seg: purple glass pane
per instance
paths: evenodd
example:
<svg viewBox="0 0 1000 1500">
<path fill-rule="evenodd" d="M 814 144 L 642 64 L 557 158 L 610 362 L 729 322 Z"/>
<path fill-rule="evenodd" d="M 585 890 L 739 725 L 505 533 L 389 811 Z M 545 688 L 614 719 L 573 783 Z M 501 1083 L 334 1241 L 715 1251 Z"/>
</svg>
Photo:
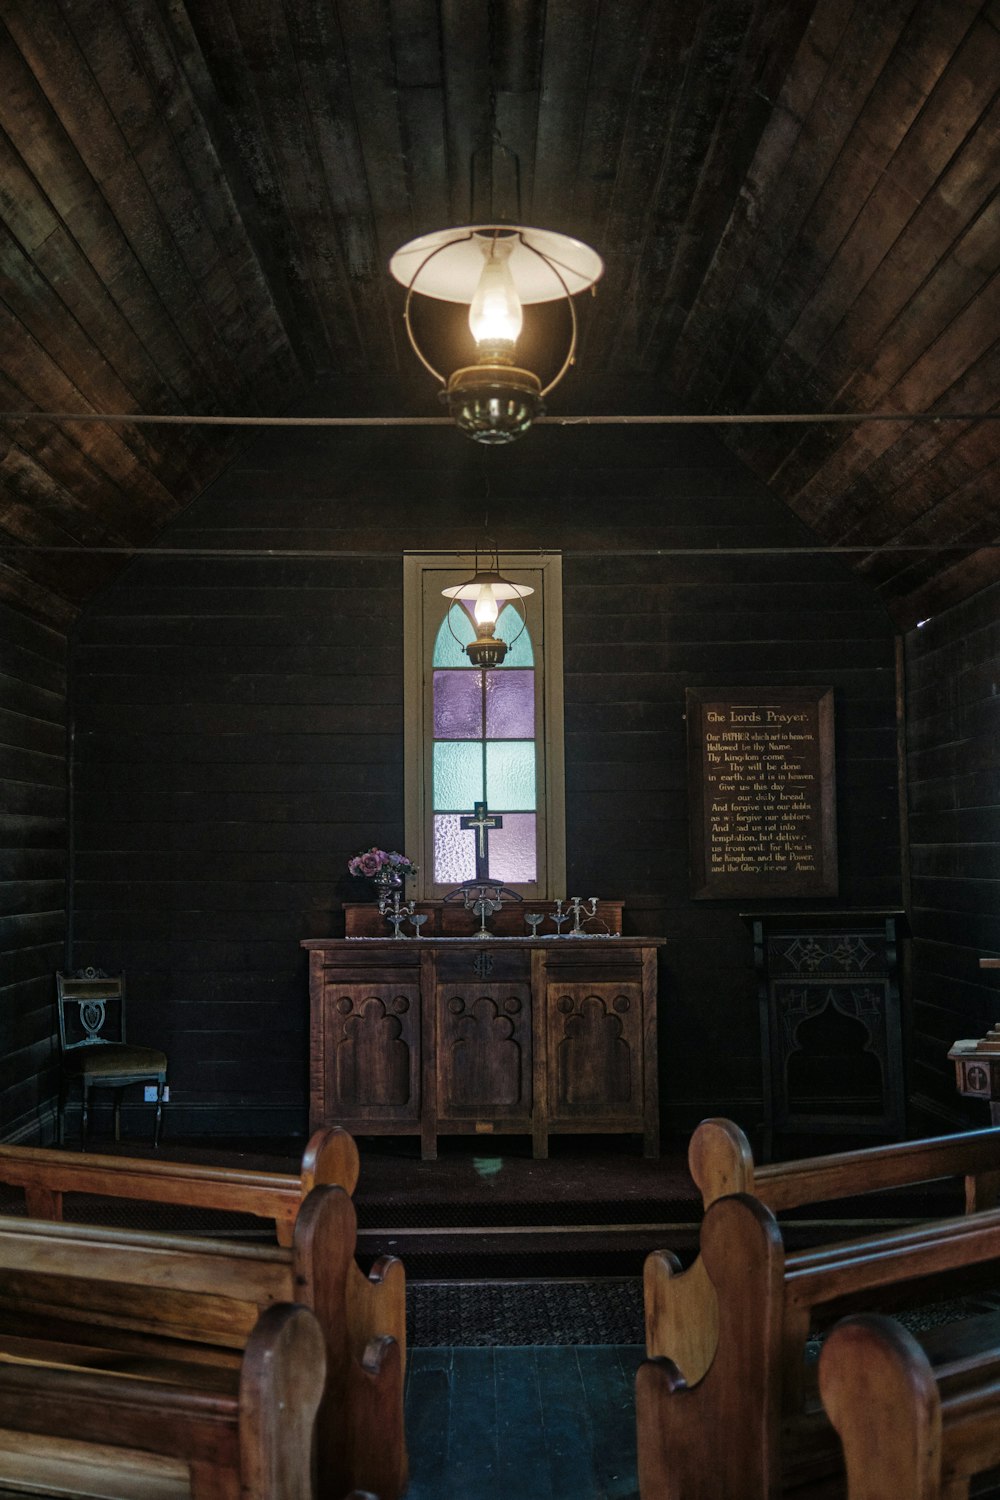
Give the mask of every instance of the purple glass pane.
<svg viewBox="0 0 1000 1500">
<path fill-rule="evenodd" d="M 495 670 L 486 672 L 486 739 L 530 739 L 534 738 L 534 671 L 529 670 Z"/>
<path fill-rule="evenodd" d="M 479 671 L 434 671 L 434 736 L 438 739 L 474 739 L 482 736 L 482 697 Z"/>
<path fill-rule="evenodd" d="M 536 834 L 536 815 L 532 813 L 503 813 L 503 828 L 489 832 L 489 874 L 511 884 L 535 882 L 537 875 Z"/>
<path fill-rule="evenodd" d="M 460 830 L 460 814 L 435 814 L 434 819 L 434 837 L 433 878 L 435 883 L 458 884 L 475 876 L 475 833 Z"/>
</svg>

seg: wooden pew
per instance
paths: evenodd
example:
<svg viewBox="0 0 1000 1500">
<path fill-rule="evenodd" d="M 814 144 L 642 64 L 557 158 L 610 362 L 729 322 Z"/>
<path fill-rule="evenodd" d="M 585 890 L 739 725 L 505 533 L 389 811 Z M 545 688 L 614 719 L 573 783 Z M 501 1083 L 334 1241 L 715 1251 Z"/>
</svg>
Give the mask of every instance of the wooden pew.
<svg viewBox="0 0 1000 1500">
<path fill-rule="evenodd" d="M 678 1360 L 658 1356 L 640 1366 L 636 1385 L 640 1491 L 644 1500 L 715 1500 L 721 1495 L 748 1500 L 768 1500 L 799 1485 L 813 1485 L 817 1496 L 839 1469 L 835 1439 L 815 1396 L 807 1359 L 808 1336 L 846 1311 L 907 1289 L 955 1295 L 970 1269 L 1000 1259 L 1000 1210 L 931 1222 L 786 1255 L 778 1223 L 769 1209 L 746 1194 L 717 1199 L 704 1215 L 698 1264 L 715 1297 L 717 1335 L 710 1360 L 699 1350 L 694 1375 Z M 1000 1345 L 1000 1316 L 993 1314 L 965 1322 L 935 1336 L 937 1345 L 968 1361 Z M 663 1295 L 685 1275 L 664 1264 Z"/>
<path fill-rule="evenodd" d="M 847 1500 L 966 1500 L 970 1478 L 1000 1464 L 1000 1346 L 982 1351 L 977 1359 L 956 1357 L 935 1366 L 913 1335 L 894 1319 L 876 1314 L 865 1314 L 841 1320 L 826 1339 L 819 1361 L 819 1387 L 825 1410 L 841 1441 L 847 1480 Z"/>
<path fill-rule="evenodd" d="M 348 1131 L 336 1126 L 317 1129 L 306 1146 L 299 1175 L 276 1173 L 111 1155 L 85 1154 L 58 1149 L 0 1145 L 0 1182 L 23 1189 L 29 1216 L 60 1221 L 64 1193 L 79 1193 L 249 1214 L 275 1220 L 278 1243 L 289 1247 L 298 1207 L 314 1186 L 330 1182 L 353 1194 L 360 1172 L 357 1146 Z"/>
<path fill-rule="evenodd" d="M 167 1500 L 310 1500 L 314 1494 L 313 1469 L 314 1422 L 323 1395 L 325 1364 L 323 1337 L 316 1318 L 305 1306 L 277 1303 L 264 1310 L 249 1335 L 238 1368 L 208 1386 L 196 1380 L 184 1383 L 182 1374 L 160 1379 L 72 1366 L 67 1347 L 53 1343 L 49 1362 L 42 1341 L 34 1340 L 32 1356 L 0 1358 L 0 1482 L 45 1493 L 104 1495 L 120 1500 Z"/>
<path fill-rule="evenodd" d="M 739 1192 L 753 1194 L 776 1213 L 808 1204 L 847 1198 L 954 1177 L 965 1178 L 966 1208 L 969 1212 L 995 1207 L 1000 1199 L 1000 1127 L 990 1128 L 779 1163 L 756 1167 L 746 1135 L 734 1122 L 719 1117 L 703 1121 L 692 1135 L 688 1155 L 689 1169 L 706 1207 L 717 1198 Z"/>
<path fill-rule="evenodd" d="M 50 1363 L 54 1344 L 67 1350 L 68 1363 L 144 1376 L 211 1382 L 230 1377 L 259 1314 L 276 1302 L 302 1303 L 316 1315 L 325 1341 L 326 1381 L 316 1426 L 321 1496 L 338 1500 L 352 1488 L 368 1489 L 386 1500 L 397 1500 L 406 1486 L 407 1471 L 402 1408 L 402 1350 L 392 1337 L 382 1336 L 360 1346 L 355 1331 L 374 1322 L 403 1323 L 404 1288 L 401 1264 L 390 1258 L 380 1263 L 366 1280 L 354 1262 L 356 1222 L 352 1200 L 343 1189 L 325 1184 L 313 1190 L 297 1215 L 292 1249 L 11 1218 L 0 1219 L 0 1357 L 31 1358 L 37 1340 Z M 378 1304 L 388 1303 L 388 1316 L 378 1318 Z"/>
<path fill-rule="evenodd" d="M 957 1177 L 964 1178 L 967 1212 L 996 1207 L 1000 1185 L 1000 1127 L 756 1167 L 747 1138 L 736 1124 L 726 1119 L 709 1119 L 698 1125 L 689 1145 L 688 1166 L 706 1209 L 719 1198 L 736 1192 L 752 1195 L 776 1213 L 805 1205 Z M 714 1291 L 698 1258 L 682 1278 L 675 1278 L 679 1263 L 662 1251 L 648 1257 L 643 1274 L 647 1356 L 673 1358 L 692 1380 L 699 1380 L 714 1356 L 718 1331 Z"/>
</svg>

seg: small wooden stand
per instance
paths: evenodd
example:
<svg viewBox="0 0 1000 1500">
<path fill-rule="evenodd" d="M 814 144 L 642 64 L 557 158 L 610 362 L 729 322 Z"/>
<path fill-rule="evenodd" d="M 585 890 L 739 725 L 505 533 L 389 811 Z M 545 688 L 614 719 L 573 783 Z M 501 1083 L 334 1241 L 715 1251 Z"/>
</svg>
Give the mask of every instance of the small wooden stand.
<svg viewBox="0 0 1000 1500">
<path fill-rule="evenodd" d="M 984 1099 L 990 1104 L 992 1126 L 1000 1125 L 1000 1022 L 981 1039 L 962 1039 L 957 1041 L 947 1055 L 955 1064 L 957 1089 L 962 1096 Z M 1000 970 L 1000 957 L 981 957 L 978 966 L 983 970 Z"/>
<path fill-rule="evenodd" d="M 983 1039 L 958 1039 L 947 1055 L 955 1064 L 957 1089 L 962 1096 L 984 1099 L 990 1103 L 991 1125 L 1000 1125 L 1000 1024 L 995 1024 Z M 1000 958 L 983 957 L 979 961 L 979 967 L 984 970 L 1000 969 Z"/>
</svg>

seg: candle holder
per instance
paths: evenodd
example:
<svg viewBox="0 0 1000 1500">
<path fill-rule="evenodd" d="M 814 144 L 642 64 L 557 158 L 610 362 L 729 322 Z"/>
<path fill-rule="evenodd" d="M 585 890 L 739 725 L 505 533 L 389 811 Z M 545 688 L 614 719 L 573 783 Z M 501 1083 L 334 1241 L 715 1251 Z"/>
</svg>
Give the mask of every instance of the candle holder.
<svg viewBox="0 0 1000 1500">
<path fill-rule="evenodd" d="M 595 895 L 585 899 L 589 905 L 589 910 L 583 898 L 575 896 L 569 899 L 569 913 L 573 918 L 574 924 L 568 936 L 572 937 L 587 936 L 583 931 L 582 921 L 596 917 L 598 899 Z"/>
<path fill-rule="evenodd" d="M 461 901 L 465 909 L 473 912 L 480 920 L 480 927 L 473 935 L 479 939 L 494 938 L 494 934 L 486 928 L 486 919 L 500 910 L 506 902 L 522 902 L 521 894 L 503 885 L 501 881 L 487 878 L 465 881 L 446 895 L 444 899 L 447 904 Z"/>
<path fill-rule="evenodd" d="M 563 925 L 570 920 L 571 915 L 569 911 L 563 912 L 563 899 L 556 899 L 554 911 L 550 915 L 553 922 L 556 928 L 556 935 L 561 937 L 561 930 Z"/>
<path fill-rule="evenodd" d="M 395 939 L 406 940 L 400 929 L 401 925 L 408 920 L 412 921 L 416 909 L 414 900 L 401 904 L 399 889 L 395 889 L 392 893 L 391 903 L 387 898 L 384 907 L 380 900 L 380 910 L 385 919 L 394 929 L 393 935 Z"/>
</svg>

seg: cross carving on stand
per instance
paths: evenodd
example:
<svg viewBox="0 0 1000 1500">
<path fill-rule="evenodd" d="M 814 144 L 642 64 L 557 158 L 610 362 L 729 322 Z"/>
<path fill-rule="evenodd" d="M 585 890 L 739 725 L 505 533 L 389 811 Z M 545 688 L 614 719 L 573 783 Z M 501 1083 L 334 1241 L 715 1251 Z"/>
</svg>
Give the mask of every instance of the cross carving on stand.
<svg viewBox="0 0 1000 1500">
<path fill-rule="evenodd" d="M 479 880 L 488 879 L 489 852 L 488 835 L 490 830 L 496 830 L 503 827 L 503 816 L 489 813 L 486 801 L 476 801 L 472 815 L 460 815 L 460 828 L 464 831 L 476 831 L 476 861 L 475 878 Z"/>
</svg>

